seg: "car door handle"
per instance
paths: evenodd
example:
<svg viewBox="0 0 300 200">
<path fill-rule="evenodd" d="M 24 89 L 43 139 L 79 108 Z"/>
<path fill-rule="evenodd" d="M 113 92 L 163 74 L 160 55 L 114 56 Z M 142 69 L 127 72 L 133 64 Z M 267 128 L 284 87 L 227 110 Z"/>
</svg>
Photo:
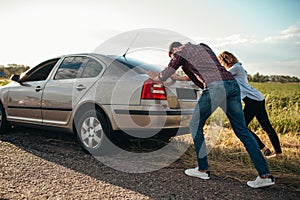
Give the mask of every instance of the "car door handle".
<svg viewBox="0 0 300 200">
<path fill-rule="evenodd" d="M 36 86 L 35 91 L 38 92 L 42 90 L 42 87 L 40 86 Z"/>
<path fill-rule="evenodd" d="M 79 85 L 75 88 L 79 91 L 86 89 L 86 86 L 85 86 L 81 84 Z"/>
</svg>

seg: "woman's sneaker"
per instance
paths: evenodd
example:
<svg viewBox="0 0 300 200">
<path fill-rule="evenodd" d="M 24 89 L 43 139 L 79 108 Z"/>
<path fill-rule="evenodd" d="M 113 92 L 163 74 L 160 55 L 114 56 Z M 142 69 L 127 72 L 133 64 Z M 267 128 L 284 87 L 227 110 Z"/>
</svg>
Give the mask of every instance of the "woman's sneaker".
<svg viewBox="0 0 300 200">
<path fill-rule="evenodd" d="M 260 151 L 262 152 L 264 156 L 270 156 L 272 152 L 271 152 L 269 148 L 265 147 Z"/>
<path fill-rule="evenodd" d="M 276 153 L 278 154 L 274 154 L 270 156 L 266 156 L 267 159 L 275 159 L 273 158 L 278 159 L 279 159 L 283 157 L 282 154 L 283 153 Z"/>
<path fill-rule="evenodd" d="M 200 172 L 198 169 L 198 167 L 194 168 L 185 170 L 185 174 L 189 176 L 197 177 L 203 179 L 210 179 L 210 172 L 208 171 L 204 172 Z"/>
<path fill-rule="evenodd" d="M 269 186 L 274 185 L 275 183 L 274 177 L 271 175 L 269 175 L 265 178 L 263 178 L 259 176 L 255 179 L 257 180 L 252 181 L 248 181 L 247 184 L 249 186 L 253 188 L 257 188 Z"/>
</svg>

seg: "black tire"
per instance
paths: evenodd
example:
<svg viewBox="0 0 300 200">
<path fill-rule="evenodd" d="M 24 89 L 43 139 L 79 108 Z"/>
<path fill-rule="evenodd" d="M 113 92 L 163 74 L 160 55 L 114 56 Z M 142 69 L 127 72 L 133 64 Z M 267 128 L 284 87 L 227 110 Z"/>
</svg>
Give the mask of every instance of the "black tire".
<svg viewBox="0 0 300 200">
<path fill-rule="evenodd" d="M 74 121 L 76 129 L 77 137 L 79 143 L 84 150 L 89 153 L 95 156 L 106 155 L 111 154 L 115 152 L 114 148 L 114 144 L 110 141 L 111 135 L 111 127 L 106 118 L 100 111 L 95 109 L 85 111 L 82 115 L 76 117 Z"/>
<path fill-rule="evenodd" d="M 3 134 L 7 132 L 9 128 L 9 125 L 6 119 L 6 114 L 3 107 L 1 103 L 0 104 L 0 134 Z"/>
</svg>

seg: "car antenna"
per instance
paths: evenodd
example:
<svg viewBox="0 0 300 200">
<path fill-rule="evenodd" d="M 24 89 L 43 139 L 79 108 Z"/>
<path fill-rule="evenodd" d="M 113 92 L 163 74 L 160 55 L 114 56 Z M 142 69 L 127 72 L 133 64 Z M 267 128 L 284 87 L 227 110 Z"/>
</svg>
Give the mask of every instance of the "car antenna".
<svg viewBox="0 0 300 200">
<path fill-rule="evenodd" d="M 126 51 L 123 55 L 124 58 L 126 58 L 126 55 L 129 50 L 137 38 L 139 34 L 138 32 L 135 37 L 129 46 Z"/>
</svg>

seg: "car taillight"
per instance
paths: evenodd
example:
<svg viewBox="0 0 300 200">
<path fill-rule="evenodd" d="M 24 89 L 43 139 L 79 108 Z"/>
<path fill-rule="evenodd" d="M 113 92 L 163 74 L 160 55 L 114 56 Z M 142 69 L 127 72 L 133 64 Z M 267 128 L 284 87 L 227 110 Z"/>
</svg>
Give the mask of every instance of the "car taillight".
<svg viewBox="0 0 300 200">
<path fill-rule="evenodd" d="M 143 86 L 141 99 L 148 99 L 165 100 L 167 99 L 166 94 L 165 88 L 162 82 L 156 81 L 151 80 L 153 79 L 149 79 L 145 81 Z"/>
</svg>

